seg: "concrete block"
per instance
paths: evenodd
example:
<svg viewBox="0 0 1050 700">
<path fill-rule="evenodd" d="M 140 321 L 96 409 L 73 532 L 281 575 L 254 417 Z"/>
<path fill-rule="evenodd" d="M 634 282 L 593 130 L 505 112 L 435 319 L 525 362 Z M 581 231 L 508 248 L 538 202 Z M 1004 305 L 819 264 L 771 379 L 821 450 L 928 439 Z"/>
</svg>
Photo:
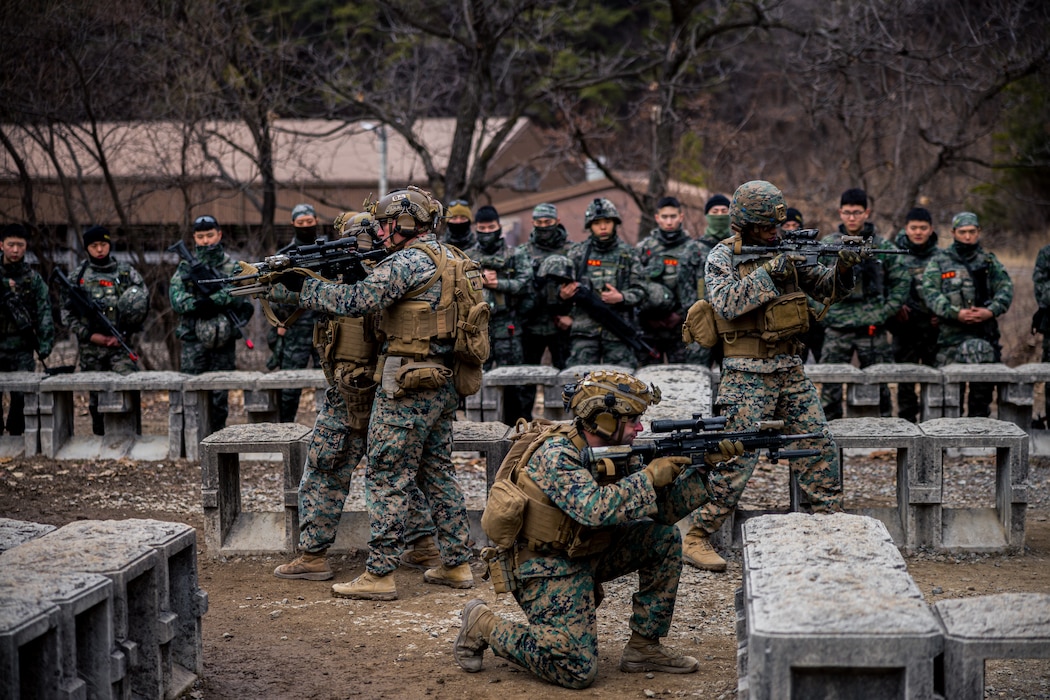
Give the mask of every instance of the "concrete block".
<svg viewBox="0 0 1050 700">
<path fill-rule="evenodd" d="M 487 488 L 491 487 L 497 470 L 510 448 L 510 437 L 512 429 L 505 424 L 498 422 L 489 422 L 453 421 L 453 443 L 452 450 L 459 452 L 478 452 L 486 459 L 486 478 Z"/>
<path fill-rule="evenodd" d="M 945 629 L 944 660 L 944 697 L 953 700 L 980 700 L 985 697 L 984 686 L 984 663 L 988 659 L 1050 658 L 1050 593 L 1008 593 L 939 601 L 934 607 Z"/>
<path fill-rule="evenodd" d="M 18 545 L 46 534 L 55 530 L 55 526 L 0 517 L 0 554 Z"/>
<path fill-rule="evenodd" d="M 705 367 L 699 365 L 679 364 L 668 364 L 664 365 L 651 365 L 640 368 L 634 374 L 644 382 L 654 384 L 661 390 L 661 401 L 647 410 L 641 419 L 647 432 L 652 420 L 673 419 L 689 419 L 695 417 L 712 417 L 711 408 L 713 400 L 709 373 Z"/>
<path fill-rule="evenodd" d="M 76 697 L 76 688 L 64 688 L 61 672 L 61 654 L 57 624 L 54 618 L 58 614 L 57 606 L 45 600 L 4 599 L 0 596 L 0 698 L 51 698 Z"/>
</svg>

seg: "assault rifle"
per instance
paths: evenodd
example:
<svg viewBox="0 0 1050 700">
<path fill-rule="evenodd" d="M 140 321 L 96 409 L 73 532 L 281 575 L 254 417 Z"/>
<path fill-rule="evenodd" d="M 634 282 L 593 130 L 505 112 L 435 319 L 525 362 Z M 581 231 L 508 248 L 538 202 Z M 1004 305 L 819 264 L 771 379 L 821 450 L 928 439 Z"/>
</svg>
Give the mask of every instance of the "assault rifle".
<svg viewBox="0 0 1050 700">
<path fill-rule="evenodd" d="M 695 415 L 692 419 L 678 420 L 655 420 L 650 427 L 652 433 L 670 433 L 669 435 L 635 445 L 629 445 L 586 448 L 583 458 L 591 464 L 600 465 L 605 477 L 627 475 L 632 455 L 640 455 L 646 465 L 655 458 L 665 456 L 684 456 L 692 458 L 692 468 L 704 468 L 704 455 L 718 452 L 719 443 L 724 440 L 742 443 L 745 451 L 752 452 L 762 449 L 768 450 L 768 457 L 773 463 L 781 459 L 790 459 L 819 455 L 820 451 L 813 449 L 782 449 L 789 443 L 806 439 L 823 438 L 822 432 L 784 435 L 780 432 L 784 425 L 783 421 L 759 421 L 752 430 L 738 431 L 724 431 L 727 419 L 723 417 L 705 418 Z"/>
<path fill-rule="evenodd" d="M 6 283 L 0 283 L 0 314 L 7 316 L 12 322 L 15 332 L 33 343 L 34 348 L 38 348 L 39 344 L 35 325 L 29 312 L 22 300 L 10 285 Z M 69 365 L 49 368 L 42 357 L 40 361 L 47 375 L 72 373 L 75 369 L 75 365 Z"/>
<path fill-rule="evenodd" d="M 801 229 L 783 232 L 779 242 L 769 246 L 747 245 L 740 247 L 739 254 L 753 254 L 764 255 L 781 253 L 802 257 L 801 261 L 795 262 L 795 266 L 801 268 L 811 267 L 819 263 L 819 257 L 837 257 L 839 252 L 846 250 L 852 250 L 867 258 L 877 255 L 905 255 L 910 253 L 905 250 L 894 248 L 881 249 L 871 245 L 871 239 L 860 236 L 842 236 L 837 243 L 821 243 L 818 239 L 819 229 Z"/>
<path fill-rule="evenodd" d="M 258 296 L 266 293 L 282 272 L 296 268 L 317 272 L 319 277 L 328 279 L 340 276 L 348 276 L 353 279 L 363 278 L 360 272 L 361 263 L 368 260 L 380 260 L 389 254 L 384 248 L 364 251 L 359 250 L 356 237 L 350 236 L 333 241 L 318 240 L 313 244 L 295 247 L 268 257 L 257 263 L 244 263 L 246 273 L 231 277 L 204 279 L 204 283 L 232 287 L 229 292 L 235 296 Z"/>
<path fill-rule="evenodd" d="M 216 269 L 201 262 L 190 252 L 183 241 L 179 240 L 167 248 L 167 252 L 174 252 L 190 266 L 189 274 L 183 279 L 192 284 L 199 296 L 212 303 L 208 296 L 222 289 L 222 285 L 215 282 L 220 274 Z M 241 317 L 234 310 L 224 307 L 221 311 L 235 328 L 243 328 L 249 321 L 249 317 Z M 249 338 L 245 337 L 245 344 L 250 349 L 254 349 L 254 344 Z"/>
<path fill-rule="evenodd" d="M 641 332 L 601 299 L 600 295 L 593 290 L 586 281 L 580 281 L 576 291 L 569 301 L 574 303 L 585 311 L 600 325 L 628 345 L 637 353 L 644 352 L 654 359 L 661 358 L 661 353 L 643 339 Z M 556 275 L 547 275 L 547 278 L 563 284 L 571 283 L 576 280 Z"/>
<path fill-rule="evenodd" d="M 73 311 L 79 316 L 88 318 L 89 327 L 100 329 L 99 332 L 112 337 L 116 339 L 119 345 L 126 353 L 133 363 L 138 363 L 139 355 L 130 347 L 124 336 L 106 316 L 104 311 L 95 300 L 91 298 L 83 288 L 69 280 L 59 267 L 55 267 L 52 271 L 49 282 L 56 279 L 66 292 L 69 300 L 73 306 Z"/>
</svg>

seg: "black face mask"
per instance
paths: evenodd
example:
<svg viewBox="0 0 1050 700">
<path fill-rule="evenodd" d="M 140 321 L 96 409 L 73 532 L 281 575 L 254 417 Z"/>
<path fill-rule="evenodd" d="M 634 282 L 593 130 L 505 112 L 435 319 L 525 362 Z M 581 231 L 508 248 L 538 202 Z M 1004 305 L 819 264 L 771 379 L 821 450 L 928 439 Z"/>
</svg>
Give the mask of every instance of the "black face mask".
<svg viewBox="0 0 1050 700">
<path fill-rule="evenodd" d="M 447 225 L 446 240 L 448 243 L 461 249 L 470 247 L 473 243 L 473 237 L 470 222 L 457 223 L 449 222 Z"/>
<path fill-rule="evenodd" d="M 970 243 L 966 244 L 956 241 L 953 246 L 959 254 L 964 257 L 968 257 L 974 254 L 977 250 L 979 246 L 979 243 Z"/>
<path fill-rule="evenodd" d="M 535 242 L 542 247 L 553 249 L 561 246 L 565 241 L 567 237 L 567 233 L 559 223 L 552 226 L 542 227 L 535 227 L 533 233 Z"/>
<path fill-rule="evenodd" d="M 317 237 L 318 229 L 317 224 L 312 226 L 302 227 L 295 228 L 295 236 L 296 240 L 302 243 L 310 244 L 315 242 Z"/>
<path fill-rule="evenodd" d="M 502 240 L 502 227 L 495 231 L 486 233 L 480 232 L 475 233 L 479 245 L 482 250 L 487 253 L 494 253 L 500 248 Z"/>
</svg>

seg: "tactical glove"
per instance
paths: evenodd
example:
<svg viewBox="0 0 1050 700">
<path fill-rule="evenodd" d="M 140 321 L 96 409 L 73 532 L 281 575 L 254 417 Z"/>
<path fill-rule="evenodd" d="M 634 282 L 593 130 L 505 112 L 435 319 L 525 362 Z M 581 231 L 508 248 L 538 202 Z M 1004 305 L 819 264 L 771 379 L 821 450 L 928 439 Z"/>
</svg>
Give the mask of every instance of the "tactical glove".
<svg viewBox="0 0 1050 700">
<path fill-rule="evenodd" d="M 838 256 L 839 259 L 838 264 L 843 271 L 848 270 L 861 262 L 863 258 L 860 252 L 854 250 L 844 249 L 839 251 Z"/>
<path fill-rule="evenodd" d="M 651 461 L 644 469 L 652 482 L 654 488 L 660 488 L 673 482 L 683 470 L 685 466 L 691 463 L 691 458 L 682 456 L 669 456 L 667 457 L 659 457 Z"/>
<path fill-rule="evenodd" d="M 210 294 L 209 297 L 210 301 L 218 307 L 224 307 L 232 305 L 235 301 L 235 300 L 228 289 L 221 289 Z"/>
<path fill-rule="evenodd" d="M 744 453 L 744 447 L 741 441 L 732 441 L 728 439 L 723 439 L 718 444 L 718 451 L 705 455 L 705 463 L 713 468 L 722 462 L 727 462 Z"/>
<path fill-rule="evenodd" d="M 303 284 L 305 280 L 305 276 L 294 270 L 286 270 L 276 277 L 276 281 L 284 286 L 291 291 L 299 294 L 303 288 Z"/>
<path fill-rule="evenodd" d="M 787 254 L 782 253 L 763 264 L 762 268 L 766 270 L 774 282 L 785 282 L 794 278 L 795 274 L 794 257 Z"/>
</svg>

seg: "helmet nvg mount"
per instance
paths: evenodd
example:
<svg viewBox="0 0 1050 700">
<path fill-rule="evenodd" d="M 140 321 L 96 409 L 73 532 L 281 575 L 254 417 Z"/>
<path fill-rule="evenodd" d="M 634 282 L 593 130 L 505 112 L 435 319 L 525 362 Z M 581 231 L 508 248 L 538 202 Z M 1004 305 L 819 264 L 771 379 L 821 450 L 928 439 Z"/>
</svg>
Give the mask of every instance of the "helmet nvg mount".
<svg viewBox="0 0 1050 700">
<path fill-rule="evenodd" d="M 589 228 L 594 221 L 601 219 L 608 219 L 614 221 L 617 225 L 622 225 L 622 221 L 614 204 L 609 200 L 605 198 L 595 198 L 588 206 L 586 210 L 584 224 L 585 228 Z"/>
<path fill-rule="evenodd" d="M 730 208 L 730 224 L 734 230 L 739 231 L 749 224 L 764 226 L 778 226 L 786 220 L 786 205 L 782 191 L 767 181 L 756 180 L 744 183 L 735 191 Z"/>
<path fill-rule="evenodd" d="M 406 188 L 393 191 L 382 197 L 369 208 L 371 214 L 380 225 L 392 219 L 396 221 L 394 231 L 407 239 L 434 230 L 444 211 L 443 206 L 427 192 L 417 187 L 411 185 Z"/>
<path fill-rule="evenodd" d="M 648 385 L 631 375 L 619 371 L 599 370 L 587 374 L 578 382 L 564 386 L 563 403 L 583 424 L 584 428 L 603 438 L 616 440 L 622 436 L 622 420 L 637 418 L 651 405 L 659 403 L 662 392 L 653 384 Z"/>
</svg>

